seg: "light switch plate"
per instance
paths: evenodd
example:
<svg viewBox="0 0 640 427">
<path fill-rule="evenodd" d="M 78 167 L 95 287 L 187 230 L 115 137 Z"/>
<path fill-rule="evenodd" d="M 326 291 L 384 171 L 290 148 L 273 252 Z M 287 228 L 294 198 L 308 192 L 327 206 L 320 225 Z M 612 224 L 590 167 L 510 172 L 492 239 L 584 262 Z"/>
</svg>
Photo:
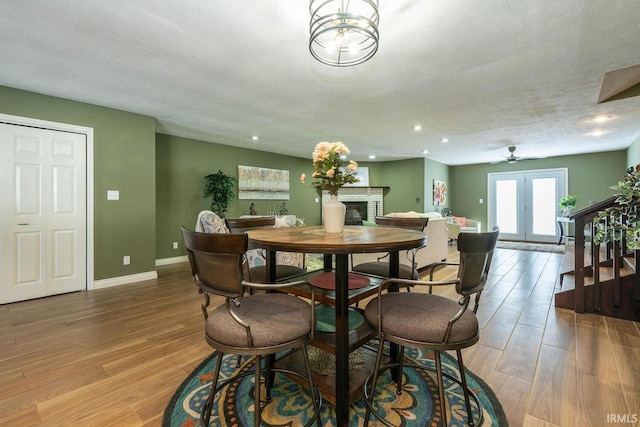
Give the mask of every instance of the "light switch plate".
<svg viewBox="0 0 640 427">
<path fill-rule="evenodd" d="M 107 200 L 119 200 L 119 191 L 117 190 L 108 190 L 107 193 Z"/>
</svg>

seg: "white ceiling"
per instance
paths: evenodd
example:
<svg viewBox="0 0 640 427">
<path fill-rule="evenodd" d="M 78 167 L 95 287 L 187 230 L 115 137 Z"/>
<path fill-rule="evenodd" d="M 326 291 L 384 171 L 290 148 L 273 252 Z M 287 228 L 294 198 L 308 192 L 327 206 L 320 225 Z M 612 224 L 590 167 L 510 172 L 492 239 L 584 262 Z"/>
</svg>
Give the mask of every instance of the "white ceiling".
<svg viewBox="0 0 640 427">
<path fill-rule="evenodd" d="M 380 0 L 380 49 L 370 61 L 354 67 L 336 68 L 318 63 L 308 52 L 309 2 L 302 0 L 55 0 L 28 1 L 0 0 L 0 85 L 91 103 L 156 117 L 158 132 L 307 158 L 318 141 L 342 141 L 350 147 L 352 160 L 365 161 L 374 153 L 379 161 L 422 157 L 427 148 L 427 158 L 450 165 L 492 162 L 508 156 L 507 146 L 516 144 L 518 156 L 552 156 L 626 149 L 640 134 L 640 96 L 597 104 L 604 74 L 640 64 L 640 7 L 637 0 Z M 598 115 L 613 116 L 609 122 L 600 125 L 589 120 Z M 588 135 L 597 129 L 606 133 L 599 137 Z M 418 133 L 412 129 L 416 123 L 423 127 Z"/>
</svg>

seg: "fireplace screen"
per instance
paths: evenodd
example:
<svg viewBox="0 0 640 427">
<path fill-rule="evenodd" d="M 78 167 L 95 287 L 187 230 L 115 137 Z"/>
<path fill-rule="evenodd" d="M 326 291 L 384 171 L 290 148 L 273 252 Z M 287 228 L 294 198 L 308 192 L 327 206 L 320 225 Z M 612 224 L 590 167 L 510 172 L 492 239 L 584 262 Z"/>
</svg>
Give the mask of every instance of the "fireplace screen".
<svg viewBox="0 0 640 427">
<path fill-rule="evenodd" d="M 345 202 L 344 203 L 346 207 L 345 221 L 345 225 L 362 225 L 362 221 L 367 219 L 367 202 Z"/>
</svg>

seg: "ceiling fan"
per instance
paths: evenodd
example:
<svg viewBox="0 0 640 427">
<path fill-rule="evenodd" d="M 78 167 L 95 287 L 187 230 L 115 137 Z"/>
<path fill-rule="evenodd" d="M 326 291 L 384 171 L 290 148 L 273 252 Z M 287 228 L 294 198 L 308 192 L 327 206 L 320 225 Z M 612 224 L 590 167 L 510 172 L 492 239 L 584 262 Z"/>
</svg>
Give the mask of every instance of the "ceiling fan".
<svg viewBox="0 0 640 427">
<path fill-rule="evenodd" d="M 516 147 L 517 146 L 509 146 L 508 149 L 510 153 L 510 155 L 503 160 L 492 162 L 491 163 L 491 164 L 495 164 L 503 162 L 508 162 L 506 163 L 513 164 L 517 162 L 517 161 L 526 160 L 532 160 L 544 158 L 545 157 L 521 157 L 515 156 L 514 151 L 515 153 Z"/>
</svg>

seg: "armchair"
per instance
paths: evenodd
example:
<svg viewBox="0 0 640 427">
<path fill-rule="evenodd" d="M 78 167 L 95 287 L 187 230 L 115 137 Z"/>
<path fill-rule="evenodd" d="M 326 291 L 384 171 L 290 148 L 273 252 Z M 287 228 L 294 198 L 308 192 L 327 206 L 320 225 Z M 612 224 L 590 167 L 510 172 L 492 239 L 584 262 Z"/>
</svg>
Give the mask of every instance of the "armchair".
<svg viewBox="0 0 640 427">
<path fill-rule="evenodd" d="M 466 232 L 481 233 L 481 223 L 482 222 L 463 217 L 450 216 L 447 223 L 448 235 L 449 240 L 457 240 L 458 236 L 461 232 Z"/>
</svg>

